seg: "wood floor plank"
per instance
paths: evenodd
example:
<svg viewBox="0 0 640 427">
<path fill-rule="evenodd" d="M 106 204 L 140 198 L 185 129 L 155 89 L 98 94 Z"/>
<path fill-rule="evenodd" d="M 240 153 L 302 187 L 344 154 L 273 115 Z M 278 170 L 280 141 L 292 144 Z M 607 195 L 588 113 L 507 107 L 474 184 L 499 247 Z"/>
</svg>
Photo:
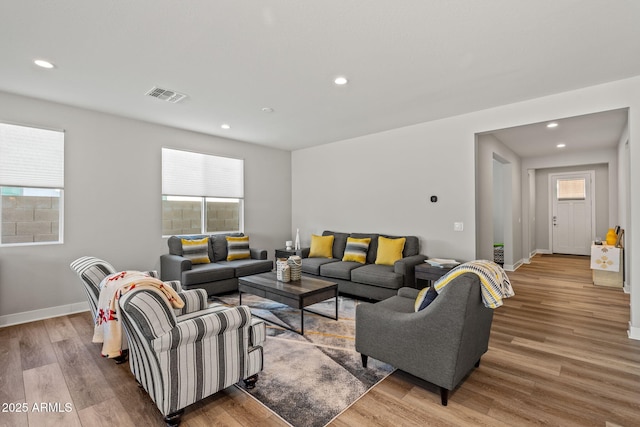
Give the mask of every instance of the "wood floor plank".
<svg viewBox="0 0 640 427">
<path fill-rule="evenodd" d="M 53 317 L 55 318 L 46 319 L 43 321 L 45 326 L 51 342 L 53 343 L 77 336 L 77 332 L 72 326 L 68 316 Z"/>
<path fill-rule="evenodd" d="M 53 346 L 57 356 L 60 361 L 60 366 L 66 379 L 68 388 L 77 410 L 80 410 L 113 398 L 117 394 L 118 385 L 108 383 L 96 363 L 100 363 L 104 360 L 95 361 L 91 356 L 90 352 L 78 336 L 74 336 L 70 338 L 54 342 Z"/>
<path fill-rule="evenodd" d="M 136 425 L 125 410 L 118 399 L 114 397 L 85 408 L 78 411 L 79 418 L 83 426 L 102 427 L 110 427 L 114 426 L 123 427 L 136 427 Z"/>
<path fill-rule="evenodd" d="M 72 427 L 81 427 L 78 414 L 66 385 L 62 371 L 57 363 L 54 363 L 27 370 L 23 372 L 26 400 L 30 406 L 28 417 L 30 426 L 55 427 L 59 426 Z"/>
<path fill-rule="evenodd" d="M 28 323 L 15 326 L 19 337 L 21 362 L 23 371 L 57 362 L 46 328 L 43 321 Z"/>
</svg>

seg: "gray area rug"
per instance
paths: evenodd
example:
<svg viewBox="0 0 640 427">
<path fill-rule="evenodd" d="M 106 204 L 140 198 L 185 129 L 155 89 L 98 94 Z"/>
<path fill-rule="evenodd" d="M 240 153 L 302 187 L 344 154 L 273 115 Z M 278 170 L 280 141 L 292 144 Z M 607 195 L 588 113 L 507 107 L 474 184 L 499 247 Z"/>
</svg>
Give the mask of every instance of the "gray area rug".
<svg viewBox="0 0 640 427">
<path fill-rule="evenodd" d="M 277 323 L 300 330 L 300 311 L 279 303 L 243 293 L 243 304 L 249 306 L 254 314 L 272 321 L 267 323 L 267 338 L 264 348 L 264 370 L 260 374 L 255 389 L 245 391 L 269 408 L 294 427 L 323 427 L 357 400 L 373 386 L 394 371 L 393 367 L 373 359 L 369 359 L 367 369 L 362 367 L 360 354 L 355 351 L 355 307 L 360 301 L 345 297 L 339 296 L 339 321 L 305 312 L 305 336 L 277 327 Z M 311 310 L 335 317 L 335 298 L 307 307 Z M 217 297 L 223 304 L 238 305 L 238 294 Z"/>
</svg>

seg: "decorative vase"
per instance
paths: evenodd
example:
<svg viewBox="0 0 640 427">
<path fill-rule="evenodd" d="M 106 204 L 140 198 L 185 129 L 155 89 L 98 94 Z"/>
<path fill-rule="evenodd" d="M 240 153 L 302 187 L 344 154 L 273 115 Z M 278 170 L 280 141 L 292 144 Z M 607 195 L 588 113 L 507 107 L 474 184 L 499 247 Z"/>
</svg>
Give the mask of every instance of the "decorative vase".
<svg viewBox="0 0 640 427">
<path fill-rule="evenodd" d="M 616 244 L 617 240 L 617 234 L 616 234 L 614 229 L 612 228 L 610 228 L 607 233 L 606 237 L 606 241 L 607 245 L 613 246 Z"/>
<path fill-rule="evenodd" d="M 296 250 L 300 250 L 301 248 L 299 232 L 299 229 L 297 229 L 296 232 L 295 244 L 294 249 Z"/>
</svg>

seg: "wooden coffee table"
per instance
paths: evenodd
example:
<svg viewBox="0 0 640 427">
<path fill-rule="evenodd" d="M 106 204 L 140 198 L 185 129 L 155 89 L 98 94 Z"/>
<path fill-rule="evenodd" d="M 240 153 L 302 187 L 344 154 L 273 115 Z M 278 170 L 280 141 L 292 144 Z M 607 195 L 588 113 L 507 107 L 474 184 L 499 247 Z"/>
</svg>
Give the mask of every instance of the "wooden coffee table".
<svg viewBox="0 0 640 427">
<path fill-rule="evenodd" d="M 300 280 L 287 282 L 277 281 L 275 272 L 269 272 L 239 278 L 239 303 L 242 304 L 242 294 L 247 293 L 285 304 L 290 307 L 300 309 L 301 317 L 301 323 L 300 332 L 285 325 L 276 324 L 304 336 L 304 315 L 305 311 L 338 321 L 338 285 L 333 282 L 315 278 L 303 276 Z M 335 317 L 325 315 L 305 308 L 305 307 L 335 297 Z"/>
</svg>

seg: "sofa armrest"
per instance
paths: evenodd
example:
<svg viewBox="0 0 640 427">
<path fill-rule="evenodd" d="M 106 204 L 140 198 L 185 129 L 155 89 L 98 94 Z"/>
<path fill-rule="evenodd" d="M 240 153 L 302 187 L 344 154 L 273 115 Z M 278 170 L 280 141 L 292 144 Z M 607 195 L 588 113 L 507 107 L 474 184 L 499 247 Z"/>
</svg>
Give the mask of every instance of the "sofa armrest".
<svg viewBox="0 0 640 427">
<path fill-rule="evenodd" d="M 417 255 L 409 256 L 397 261 L 394 265 L 394 272 L 403 275 L 404 279 L 404 286 L 412 287 L 415 288 L 415 266 L 420 264 L 424 262 L 427 258 L 425 255 L 419 254 Z"/>
<path fill-rule="evenodd" d="M 207 291 L 203 289 L 193 289 L 191 290 L 184 290 L 177 293 L 181 298 L 185 304 L 183 308 L 175 310 L 176 316 L 180 316 L 191 313 L 199 311 L 208 308 L 208 298 Z"/>
<path fill-rule="evenodd" d="M 220 306 L 212 306 L 206 310 L 202 310 L 200 315 L 188 318 L 177 323 L 174 328 L 156 339 L 153 344 L 154 349 L 159 352 L 164 351 L 206 340 L 218 335 L 243 328 L 247 328 L 247 332 L 251 321 L 251 314 L 249 308 L 246 306 L 224 307 L 222 310 Z"/>
<path fill-rule="evenodd" d="M 250 253 L 251 259 L 264 260 L 268 259 L 267 258 L 267 251 L 263 249 L 260 249 L 250 248 Z"/>
<path fill-rule="evenodd" d="M 308 258 L 310 253 L 310 247 L 304 247 L 306 248 L 301 248 L 301 258 Z"/>
<path fill-rule="evenodd" d="M 160 256 L 161 266 L 161 280 L 165 281 L 176 280 L 182 280 L 182 272 L 185 271 L 191 270 L 192 264 L 190 260 L 178 255 L 164 254 Z"/>
<path fill-rule="evenodd" d="M 403 287 L 398 290 L 398 291 L 397 295 L 401 297 L 412 299 L 416 299 L 420 291 L 419 290 L 412 287 Z"/>
</svg>

